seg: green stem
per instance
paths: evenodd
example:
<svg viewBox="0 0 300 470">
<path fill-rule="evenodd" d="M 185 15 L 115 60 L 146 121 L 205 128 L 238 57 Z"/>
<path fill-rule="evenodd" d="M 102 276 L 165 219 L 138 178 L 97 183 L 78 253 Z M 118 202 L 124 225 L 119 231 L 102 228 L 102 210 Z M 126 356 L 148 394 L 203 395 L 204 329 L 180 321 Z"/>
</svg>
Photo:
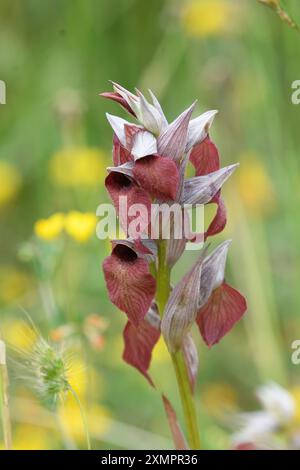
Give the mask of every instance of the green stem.
<svg viewBox="0 0 300 470">
<path fill-rule="evenodd" d="M 197 418 L 196 410 L 190 384 L 187 370 L 183 354 L 181 350 L 180 350 L 175 353 L 172 353 L 171 355 L 176 375 L 179 390 L 184 414 L 188 437 L 190 449 L 195 450 L 200 449 L 200 438 L 198 429 Z"/>
<path fill-rule="evenodd" d="M 163 315 L 164 309 L 169 297 L 170 291 L 170 269 L 166 263 L 167 251 L 167 243 L 165 240 L 161 240 L 158 245 L 158 255 L 157 278 L 157 291 L 156 298 L 161 318 Z"/>
<path fill-rule="evenodd" d="M 57 313 L 57 308 L 53 291 L 51 284 L 49 280 L 41 280 L 38 285 L 40 294 L 44 309 L 45 312 L 49 321 L 54 319 L 56 317 Z"/>
<path fill-rule="evenodd" d="M 198 428 L 196 411 L 186 365 L 182 351 L 180 350 L 175 353 L 172 353 L 171 356 L 176 376 L 179 391 L 186 425 L 189 447 L 193 450 L 200 449 L 200 440 Z M 161 317 L 162 317 L 171 290 L 170 283 L 170 269 L 167 264 L 166 260 L 167 254 L 167 241 L 161 240 L 158 246 L 157 286 L 157 295 L 156 297 L 159 310 Z"/>
</svg>

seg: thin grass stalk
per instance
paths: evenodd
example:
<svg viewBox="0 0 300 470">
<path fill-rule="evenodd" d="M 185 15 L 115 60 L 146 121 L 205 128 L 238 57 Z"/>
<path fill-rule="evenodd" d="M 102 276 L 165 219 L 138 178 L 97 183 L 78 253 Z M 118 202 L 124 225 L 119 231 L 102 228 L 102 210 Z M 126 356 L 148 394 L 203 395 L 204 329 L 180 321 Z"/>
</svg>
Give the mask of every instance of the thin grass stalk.
<svg viewBox="0 0 300 470">
<path fill-rule="evenodd" d="M 4 441 L 4 445 L 6 450 L 12 450 L 12 439 L 11 422 L 9 404 L 9 391 L 8 393 L 9 386 L 9 382 L 7 366 L 6 359 L 6 346 L 4 342 L 0 338 L 0 388 L 1 393 L 0 402 L 2 418 L 3 433 Z"/>
<path fill-rule="evenodd" d="M 87 445 L 87 449 L 90 450 L 91 450 L 91 444 L 89 432 L 88 427 L 87 418 L 81 402 L 76 392 L 69 383 L 69 389 L 75 401 L 78 406 L 80 413 L 85 433 Z"/>
</svg>

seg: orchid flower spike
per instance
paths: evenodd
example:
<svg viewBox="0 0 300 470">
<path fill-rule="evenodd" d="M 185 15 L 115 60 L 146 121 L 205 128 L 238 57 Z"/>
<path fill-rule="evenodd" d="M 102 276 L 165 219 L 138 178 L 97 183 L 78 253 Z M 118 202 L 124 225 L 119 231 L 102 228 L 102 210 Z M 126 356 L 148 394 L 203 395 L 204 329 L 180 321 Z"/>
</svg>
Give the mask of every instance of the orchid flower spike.
<svg viewBox="0 0 300 470">
<path fill-rule="evenodd" d="M 127 322 L 123 333 L 124 345 L 123 359 L 135 368 L 154 386 L 149 370 L 153 349 L 162 334 L 175 365 L 179 354 L 182 358 L 192 393 L 195 389 L 199 360 L 192 334 L 192 325 L 197 325 L 204 342 L 210 347 L 219 342 L 241 318 L 246 310 L 246 302 L 243 296 L 225 281 L 225 270 L 230 241 L 223 242 L 208 254 L 208 245 L 203 248 L 193 266 L 172 289 L 170 282 L 170 271 L 184 252 L 187 241 L 194 241 L 200 237 L 204 242 L 224 229 L 227 219 L 225 203 L 221 195 L 223 186 L 239 165 L 234 163 L 221 168 L 219 152 L 210 137 L 210 132 L 217 110 L 208 110 L 193 119 L 196 101 L 169 123 L 156 96 L 149 90 L 148 98 L 138 89 L 134 93 L 112 81 L 113 91 L 100 94 L 118 104 L 127 112 L 130 120 L 107 113 L 107 120 L 113 131 L 112 165 L 108 169 L 105 185 L 114 206 L 127 239 L 113 241 L 111 254 L 102 263 L 108 294 L 112 303 L 126 314 Z M 193 236 L 186 208 L 213 203 L 217 206 L 215 216 L 206 230 Z M 186 448 L 186 442 L 178 424 L 175 413 L 168 399 L 163 395 L 163 402 L 177 448 Z M 190 178 L 186 178 L 186 168 L 190 161 L 196 173 Z M 193 448 L 197 448 L 197 435 L 188 442 Z M 184 229 L 178 230 L 178 221 L 183 222 Z M 166 226 L 169 230 L 167 236 L 164 230 Z"/>
</svg>

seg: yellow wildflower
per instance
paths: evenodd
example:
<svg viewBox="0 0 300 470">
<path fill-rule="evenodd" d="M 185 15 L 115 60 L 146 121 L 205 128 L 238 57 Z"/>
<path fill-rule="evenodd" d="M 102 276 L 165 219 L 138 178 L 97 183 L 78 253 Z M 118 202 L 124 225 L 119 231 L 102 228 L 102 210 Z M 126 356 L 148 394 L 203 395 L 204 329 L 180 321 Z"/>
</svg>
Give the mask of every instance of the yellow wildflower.
<svg viewBox="0 0 300 470">
<path fill-rule="evenodd" d="M 188 35 L 201 38 L 214 36 L 223 35 L 234 30 L 239 22 L 237 21 L 237 17 L 238 6 L 227 0 L 193 0 L 185 5 L 182 12 L 182 21 L 184 29 Z"/>
<path fill-rule="evenodd" d="M 265 168 L 255 155 L 249 154 L 241 157 L 241 165 L 236 175 L 236 180 L 238 193 L 245 205 L 246 209 L 254 213 L 264 213 L 268 212 L 274 208 L 275 200 L 275 196 L 272 183 Z"/>
<path fill-rule="evenodd" d="M 67 378 L 69 384 L 79 398 L 87 419 L 89 433 L 98 437 L 110 427 L 109 412 L 103 407 L 94 403 L 92 398 L 96 393 L 98 399 L 101 398 L 104 388 L 104 384 L 102 376 L 93 368 L 87 366 L 86 362 L 78 355 L 73 355 L 68 367 Z M 62 422 L 68 433 L 72 438 L 84 441 L 85 435 L 81 412 L 76 399 L 72 393 L 65 394 L 64 400 L 59 405 L 58 413 Z"/>
<path fill-rule="evenodd" d="M 41 219 L 36 222 L 34 226 L 34 231 L 38 237 L 44 240 L 53 240 L 57 238 L 61 233 L 64 227 L 64 220 L 65 216 L 61 213 L 56 213 L 45 219 Z"/>
<path fill-rule="evenodd" d="M 70 363 L 67 377 L 70 385 L 76 392 L 78 396 L 83 397 L 86 395 L 88 387 L 88 372 L 86 364 L 83 360 L 78 357 L 73 357 Z"/>
<path fill-rule="evenodd" d="M 59 416 L 69 435 L 74 439 L 84 442 L 85 438 L 85 433 L 83 425 L 81 413 L 78 405 L 70 393 L 59 409 Z M 111 425 L 111 420 L 109 411 L 104 407 L 95 403 L 88 403 L 87 406 L 83 405 L 85 413 L 86 413 L 88 429 L 91 436 L 95 436 L 99 439 L 108 431 Z"/>
<path fill-rule="evenodd" d="M 65 229 L 69 236 L 70 236 L 75 240 L 79 242 L 86 242 L 95 232 L 97 220 L 96 215 L 92 213 L 86 212 L 88 213 L 83 213 L 76 211 L 72 211 L 66 215 L 65 222 Z"/>
<path fill-rule="evenodd" d="M 50 163 L 50 171 L 53 182 L 59 186 L 68 187 L 85 186 L 89 187 L 98 184 L 103 180 L 106 173 L 106 160 L 105 155 L 101 150 L 87 147 L 80 148 L 66 148 L 54 154 Z"/>
<path fill-rule="evenodd" d="M 17 426 L 14 432 L 13 446 L 13 450 L 46 450 L 50 448 L 52 443 L 50 439 L 49 432 L 47 429 L 43 429 L 40 427 L 26 424 L 22 424 Z"/>
<path fill-rule="evenodd" d="M 67 372 L 67 381 L 82 401 L 90 400 L 92 396 L 96 395 L 98 399 L 102 397 L 105 390 L 105 382 L 103 376 L 94 368 L 88 365 L 87 362 L 82 359 L 83 352 L 81 348 L 78 349 L 74 344 L 74 348 L 69 347 L 67 350 L 69 361 L 68 359 Z"/>
<path fill-rule="evenodd" d="M 14 320 L 6 322 L 2 325 L 3 332 L 3 336 L 6 342 L 13 347 L 21 350 L 30 351 L 36 342 L 37 340 L 37 334 L 33 327 L 22 320 L 14 319 Z"/>
<path fill-rule="evenodd" d="M 5 205 L 9 202 L 14 199 L 20 188 L 21 184 L 21 176 L 15 166 L 3 160 L 0 160 L 0 207 Z"/>
<path fill-rule="evenodd" d="M 216 416 L 222 415 L 225 411 L 231 410 L 237 407 L 237 394 L 233 387 L 226 383 L 211 383 L 205 387 L 202 393 L 202 401 L 205 408 L 212 414 Z"/>
<path fill-rule="evenodd" d="M 29 275 L 25 272 L 18 269 L 12 266 L 6 265 L 0 266 L 0 301 L 7 303 L 11 302 L 19 298 L 27 292 L 31 286 L 32 280 Z"/>
<path fill-rule="evenodd" d="M 290 392 L 293 397 L 295 401 L 296 408 L 295 409 L 295 414 L 294 419 L 295 423 L 300 424 L 300 385 L 299 385 L 292 387 L 290 390 Z"/>
</svg>

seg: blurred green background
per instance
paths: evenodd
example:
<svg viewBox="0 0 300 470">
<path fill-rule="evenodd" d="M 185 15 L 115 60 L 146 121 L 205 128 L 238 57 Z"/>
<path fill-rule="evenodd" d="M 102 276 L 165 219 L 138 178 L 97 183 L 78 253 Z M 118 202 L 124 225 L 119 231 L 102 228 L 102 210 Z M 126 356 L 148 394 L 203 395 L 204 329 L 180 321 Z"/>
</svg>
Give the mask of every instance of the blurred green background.
<svg viewBox="0 0 300 470">
<path fill-rule="evenodd" d="M 229 217 L 227 228 L 213 243 L 229 237 L 233 239 L 229 257 L 228 280 L 248 298 L 248 314 L 220 344 L 208 350 L 194 331 L 200 357 L 200 368 L 196 398 L 205 448 L 228 448 L 231 435 L 222 418 L 223 411 L 255 408 L 254 392 L 257 386 L 269 380 L 276 381 L 299 395 L 300 367 L 291 363 L 291 343 L 300 337 L 299 309 L 300 305 L 300 224 L 299 123 L 300 107 L 291 103 L 291 83 L 299 78 L 300 35 L 281 22 L 275 13 L 253 0 L 194 0 L 190 1 L 92 0 L 2 0 L 0 7 L 0 77 L 7 85 L 6 105 L 0 105 L 0 222 L 1 226 L 0 267 L 0 330 L 12 356 L 15 348 L 27 348 L 33 334 L 25 310 L 41 333 L 58 344 L 65 343 L 72 351 L 73 385 L 86 409 L 94 448 L 171 448 L 172 444 L 160 397 L 136 371 L 122 362 L 122 331 L 126 318 L 108 302 L 100 263 L 109 252 L 109 241 L 100 242 L 94 234 L 96 206 L 107 199 L 104 187 L 105 168 L 110 164 L 111 131 L 104 115 L 105 111 L 123 116 L 117 105 L 101 99 L 97 94 L 110 89 L 110 78 L 131 90 L 136 86 L 145 91 L 150 87 L 160 100 L 170 121 L 197 98 L 199 113 L 209 109 L 220 109 L 210 134 L 220 150 L 223 165 L 239 161 L 241 166 L 224 191 Z M 10 373 L 14 447 L 31 449 L 85 447 L 84 434 L 78 409 L 69 396 L 54 414 L 41 405 L 26 383 L 15 373 L 13 360 L 9 365 Z M 160 343 L 155 350 L 152 371 L 159 388 L 165 391 L 181 416 L 175 381 L 164 345 Z M 299 0 L 285 2 L 292 16 L 300 22 Z M 180 268 L 188 269 L 192 257 L 187 255 Z M 206 212 L 207 223 L 213 214 Z"/>
</svg>

